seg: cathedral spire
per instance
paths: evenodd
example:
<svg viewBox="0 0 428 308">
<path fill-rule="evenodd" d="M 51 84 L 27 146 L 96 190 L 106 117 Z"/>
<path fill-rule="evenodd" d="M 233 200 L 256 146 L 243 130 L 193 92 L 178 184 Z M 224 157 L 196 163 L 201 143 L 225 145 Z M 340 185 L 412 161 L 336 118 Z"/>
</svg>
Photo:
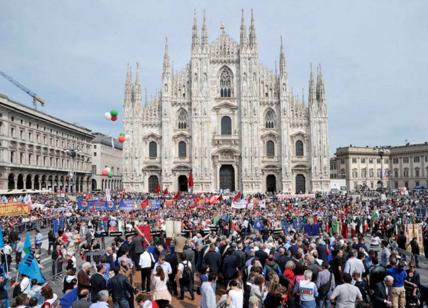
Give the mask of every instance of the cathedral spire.
<svg viewBox="0 0 428 308">
<path fill-rule="evenodd" d="M 208 45 L 208 36 L 206 23 L 206 19 L 205 10 L 203 12 L 203 20 L 201 34 L 202 45 L 202 49 L 207 49 Z"/>
<path fill-rule="evenodd" d="M 254 20 L 253 11 L 251 8 L 251 21 L 250 28 L 249 39 L 249 43 L 250 47 L 254 49 L 257 47 L 256 36 L 255 24 Z"/>
<path fill-rule="evenodd" d="M 281 35 L 280 42 L 280 55 L 279 64 L 280 74 L 281 76 L 285 74 L 286 72 L 286 65 L 285 54 L 283 44 L 283 39 Z"/>
<path fill-rule="evenodd" d="M 324 103 L 325 101 L 325 90 L 322 72 L 320 63 L 317 70 L 317 79 L 316 92 L 316 96 L 319 103 Z"/>
<path fill-rule="evenodd" d="M 141 105 L 141 84 L 139 76 L 140 73 L 139 68 L 139 64 L 137 61 L 136 66 L 136 74 L 134 88 L 134 99 L 136 103 L 140 103 Z"/>
<path fill-rule="evenodd" d="M 125 103 L 130 103 L 132 100 L 132 70 L 130 65 L 128 64 L 126 77 L 125 86 Z"/>
<path fill-rule="evenodd" d="M 247 40 L 246 27 L 245 23 L 244 10 L 242 9 L 241 23 L 240 32 L 240 45 L 241 49 L 247 45 Z"/>
<path fill-rule="evenodd" d="M 313 75 L 312 65 L 311 63 L 310 70 L 309 87 L 309 93 L 308 102 L 309 106 L 310 106 L 316 102 L 316 87 Z"/>
<path fill-rule="evenodd" d="M 193 49 L 199 46 L 199 39 L 198 32 L 197 19 L 196 8 L 194 11 L 194 17 L 192 29 L 192 49 Z"/>
<path fill-rule="evenodd" d="M 169 54 L 168 43 L 168 39 L 169 38 L 165 37 L 165 44 L 164 53 L 163 70 L 163 74 L 169 73 L 171 67 L 170 62 Z"/>
</svg>

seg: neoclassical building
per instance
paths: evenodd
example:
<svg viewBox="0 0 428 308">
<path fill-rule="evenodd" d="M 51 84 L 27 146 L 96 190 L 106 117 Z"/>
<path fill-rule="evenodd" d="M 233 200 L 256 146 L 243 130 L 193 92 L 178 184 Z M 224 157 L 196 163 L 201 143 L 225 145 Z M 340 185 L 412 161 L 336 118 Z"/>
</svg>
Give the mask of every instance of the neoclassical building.
<svg viewBox="0 0 428 308">
<path fill-rule="evenodd" d="M 252 15 L 249 30 L 245 24 L 245 19 L 242 13 L 239 43 L 234 40 L 221 24 L 219 36 L 212 42 L 208 38 L 205 16 L 199 33 L 196 14 L 192 30 L 190 62 L 180 71 L 175 72 L 171 66 L 167 40 L 165 44 L 161 91 L 152 101 L 142 104 L 141 85 L 137 70 L 135 80 L 129 67 L 125 85 L 124 114 L 124 131 L 130 138 L 124 145 L 124 161 L 123 180 L 124 188 L 130 191 L 153 191 L 159 181 L 161 189 L 187 191 L 187 175 L 192 172 L 195 192 L 228 189 L 232 191 L 257 192 L 270 191 L 298 193 L 329 190 L 329 175 L 328 118 L 323 76 L 319 67 L 315 77 L 311 71 L 309 79 L 308 101 L 293 94 L 289 87 L 285 53 L 282 42 L 279 49 L 279 68 L 272 71 L 263 66 L 259 61 L 255 22 Z"/>
<path fill-rule="evenodd" d="M 42 191 L 63 192 L 85 192 L 91 190 L 91 141 L 93 136 L 90 130 L 65 121 L 15 101 L 0 93 L 0 194 L 15 193 L 29 193 Z"/>
</svg>

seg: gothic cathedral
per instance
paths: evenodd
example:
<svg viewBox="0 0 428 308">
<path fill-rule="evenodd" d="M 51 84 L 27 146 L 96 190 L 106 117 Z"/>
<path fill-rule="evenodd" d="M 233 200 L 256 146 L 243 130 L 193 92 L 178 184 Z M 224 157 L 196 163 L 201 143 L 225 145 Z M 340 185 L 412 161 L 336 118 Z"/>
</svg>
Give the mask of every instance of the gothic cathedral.
<svg viewBox="0 0 428 308">
<path fill-rule="evenodd" d="M 196 14 L 192 30 L 191 60 L 182 71 L 174 72 L 171 66 L 167 40 L 165 45 L 161 91 L 152 101 L 142 104 L 141 86 L 138 71 L 134 81 L 129 66 L 126 80 L 124 106 L 124 131 L 130 138 L 124 144 L 123 184 L 127 191 L 150 192 L 157 188 L 170 191 L 188 191 L 188 175 L 192 173 L 194 192 L 211 192 L 223 190 L 250 192 L 274 192 L 305 193 L 329 190 L 329 173 L 328 118 L 322 70 L 317 68 L 316 79 L 310 71 L 307 106 L 304 98 L 293 94 L 288 85 L 288 76 L 282 38 L 279 54 L 279 70 L 271 71 L 259 63 L 254 17 L 251 12 L 251 22 L 248 31 L 242 14 L 239 43 L 229 36 L 222 25 L 217 40 L 209 42 L 207 28 L 204 14 L 200 36 Z"/>
</svg>

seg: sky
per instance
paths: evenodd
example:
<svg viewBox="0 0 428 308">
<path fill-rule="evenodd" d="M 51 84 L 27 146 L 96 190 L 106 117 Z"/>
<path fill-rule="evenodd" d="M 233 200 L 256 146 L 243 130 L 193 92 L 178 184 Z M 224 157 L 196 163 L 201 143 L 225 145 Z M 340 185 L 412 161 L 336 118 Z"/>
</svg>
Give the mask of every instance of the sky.
<svg viewBox="0 0 428 308">
<path fill-rule="evenodd" d="M 160 83 L 165 36 L 168 36 L 170 56 L 176 70 L 180 70 L 190 61 L 191 31 L 195 9 L 200 22 L 205 8 L 210 42 L 219 36 L 221 22 L 232 37 L 238 41 L 242 8 L 245 12 L 247 28 L 250 23 L 250 9 L 254 11 L 260 63 L 273 70 L 279 55 L 280 35 L 284 37 L 289 85 L 296 92 L 307 91 L 310 64 L 321 64 L 325 80 L 329 119 L 329 141 L 331 154 L 337 147 L 351 145 L 398 145 L 406 142 L 417 143 L 428 141 L 428 17 L 428 0 L 369 0 L 347 1 L 339 0 L 309 1 L 305 0 L 251 1 L 206 1 L 164 0 L 152 1 L 64 0 L 14 1 L 0 0 L 0 69 L 13 77 L 46 100 L 43 111 L 66 120 L 109 135 L 117 135 L 121 130 L 122 122 L 109 122 L 104 119 L 104 113 L 112 109 L 121 110 L 124 96 L 124 83 L 127 64 L 140 63 L 142 87 L 147 89 L 149 99 L 159 89 Z M 31 97 L 0 77 L 0 92 L 21 103 L 32 105 Z"/>
</svg>

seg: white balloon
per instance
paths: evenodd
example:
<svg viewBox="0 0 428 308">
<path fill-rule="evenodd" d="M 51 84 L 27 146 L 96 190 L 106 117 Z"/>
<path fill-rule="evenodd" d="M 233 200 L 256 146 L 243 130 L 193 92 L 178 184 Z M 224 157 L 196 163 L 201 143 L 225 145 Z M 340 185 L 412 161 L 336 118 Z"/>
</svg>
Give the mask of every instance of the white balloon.
<svg viewBox="0 0 428 308">
<path fill-rule="evenodd" d="M 110 112 L 106 112 L 104 116 L 105 116 L 106 120 L 111 120 L 112 116 L 111 118 L 111 113 Z"/>
</svg>

